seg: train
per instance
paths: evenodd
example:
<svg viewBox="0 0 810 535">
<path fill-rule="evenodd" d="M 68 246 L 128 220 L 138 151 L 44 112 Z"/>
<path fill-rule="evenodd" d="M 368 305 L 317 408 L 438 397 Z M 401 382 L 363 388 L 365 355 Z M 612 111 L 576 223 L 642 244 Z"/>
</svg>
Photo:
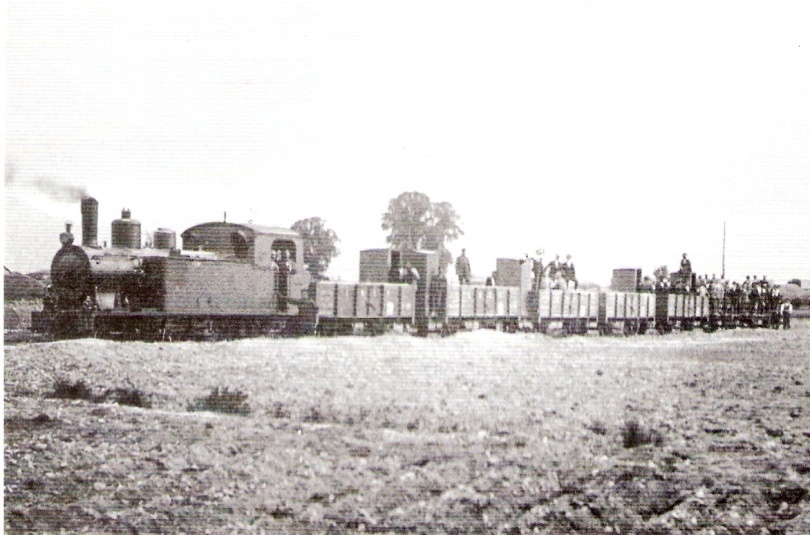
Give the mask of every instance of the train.
<svg viewBox="0 0 810 535">
<path fill-rule="evenodd" d="M 707 331 L 740 326 L 765 327 L 778 325 L 777 304 L 741 308 L 695 292 L 641 291 L 636 284 L 609 290 L 543 288 L 534 279 L 531 259 L 497 258 L 495 272 L 487 284 L 451 284 L 443 272 L 438 251 L 383 248 L 360 251 L 358 282 L 314 280 L 304 263 L 304 239 L 292 229 L 219 221 L 198 224 L 181 232 L 182 249 L 173 230 L 158 228 L 146 246 L 142 246 L 141 225 L 126 208 L 111 225 L 111 244 L 98 244 L 98 202 L 89 196 L 81 201 L 82 243 L 76 246 L 70 223 L 60 235 L 61 247 L 51 262 L 51 281 L 41 310 L 32 313 L 32 331 L 56 338 L 94 337 L 133 340 L 225 339 L 261 336 L 375 334 L 397 329 L 423 336 L 486 328 L 511 332 L 632 334 L 701 328 Z M 418 274 L 414 281 L 400 282 L 396 274 L 407 267 Z"/>
</svg>

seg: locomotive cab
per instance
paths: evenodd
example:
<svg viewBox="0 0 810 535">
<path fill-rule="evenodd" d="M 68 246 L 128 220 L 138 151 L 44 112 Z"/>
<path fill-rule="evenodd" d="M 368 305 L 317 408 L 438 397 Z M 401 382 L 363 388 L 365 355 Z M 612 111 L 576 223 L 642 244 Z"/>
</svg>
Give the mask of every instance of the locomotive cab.
<svg viewBox="0 0 810 535">
<path fill-rule="evenodd" d="M 195 304 L 185 303 L 184 292 L 174 291 L 174 286 L 166 288 L 167 306 L 182 309 L 226 309 L 243 313 L 267 313 L 294 314 L 297 310 L 296 305 L 302 302 L 309 286 L 311 276 L 307 271 L 303 259 L 303 240 L 297 232 L 283 228 L 223 222 L 213 222 L 197 225 L 188 229 L 181 234 L 185 255 L 193 255 L 199 252 L 213 253 L 220 265 L 207 267 L 212 273 L 212 279 L 206 284 L 206 269 L 202 260 L 195 261 L 199 269 L 194 272 L 190 271 L 183 276 L 184 286 L 200 284 L 199 291 L 194 293 Z M 223 271 L 222 262 L 232 266 L 227 272 L 214 276 L 212 271 Z M 227 276 L 231 283 L 227 288 L 221 288 L 221 275 Z"/>
<path fill-rule="evenodd" d="M 218 259 L 251 263 L 261 267 L 270 267 L 284 256 L 297 267 L 303 267 L 303 253 L 302 240 L 296 232 L 288 229 L 222 222 L 213 222 L 197 225 L 188 229 L 181 234 L 184 250 L 188 252 L 202 251 L 214 253 Z"/>
</svg>

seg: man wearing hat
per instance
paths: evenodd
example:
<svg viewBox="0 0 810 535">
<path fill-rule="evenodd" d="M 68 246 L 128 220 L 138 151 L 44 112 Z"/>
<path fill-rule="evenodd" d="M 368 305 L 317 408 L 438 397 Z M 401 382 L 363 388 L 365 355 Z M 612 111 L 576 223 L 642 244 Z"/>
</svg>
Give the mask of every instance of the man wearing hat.
<svg viewBox="0 0 810 535">
<path fill-rule="evenodd" d="M 790 329 L 790 320 L 792 309 L 792 304 L 788 299 L 779 305 L 779 310 L 781 317 L 783 329 Z"/>
<path fill-rule="evenodd" d="M 545 266 L 543 265 L 542 256 L 545 252 L 541 249 L 537 249 L 536 254 L 539 256 L 533 260 L 532 268 L 533 276 L 533 290 L 536 291 L 542 288 L 543 282 L 543 275 L 545 270 Z"/>
<path fill-rule="evenodd" d="M 681 262 L 680 263 L 680 271 L 685 274 L 691 274 L 692 271 L 691 262 L 687 257 L 687 253 L 683 253 Z"/>
<path fill-rule="evenodd" d="M 577 289 L 578 285 L 575 268 L 572 258 L 570 254 L 566 255 L 566 260 L 561 266 L 561 268 L 566 288 L 570 288 L 573 283 L 573 288 Z"/>
<path fill-rule="evenodd" d="M 463 285 L 470 283 L 471 272 L 471 268 L 469 260 L 466 256 L 466 249 L 462 249 L 461 255 L 457 259 L 455 265 L 456 272 L 459 279 L 459 284 Z"/>
<path fill-rule="evenodd" d="M 556 279 L 556 275 L 560 270 L 560 263 L 559 254 L 557 254 L 554 259 L 547 267 L 549 280 L 552 281 Z"/>
</svg>

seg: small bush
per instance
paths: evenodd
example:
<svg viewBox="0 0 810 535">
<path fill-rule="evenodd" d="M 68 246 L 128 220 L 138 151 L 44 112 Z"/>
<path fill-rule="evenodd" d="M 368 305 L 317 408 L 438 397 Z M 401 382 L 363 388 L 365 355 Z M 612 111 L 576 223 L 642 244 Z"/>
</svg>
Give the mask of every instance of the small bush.
<svg viewBox="0 0 810 535">
<path fill-rule="evenodd" d="M 194 403 L 188 407 L 188 411 L 210 411 L 230 414 L 245 415 L 250 414 L 251 410 L 246 403 L 248 396 L 240 391 L 231 391 L 226 387 L 221 389 L 217 387 L 212 390 L 208 396 L 201 398 L 196 398 Z"/>
<path fill-rule="evenodd" d="M 139 390 L 134 388 L 118 388 L 109 390 L 104 394 L 105 401 L 111 401 L 117 404 L 143 408 L 151 408 L 151 403 L 147 398 L 145 394 Z"/>
<path fill-rule="evenodd" d="M 660 447 L 663 443 L 663 437 L 659 431 L 652 429 L 646 429 L 636 420 L 630 420 L 625 422 L 622 428 L 622 434 L 623 446 L 626 448 L 632 448 L 647 444 L 652 444 Z"/>
<path fill-rule="evenodd" d="M 54 385 L 54 390 L 48 397 L 59 399 L 79 400 L 83 400 L 95 402 L 99 402 L 98 397 L 94 396 L 91 388 L 82 380 L 77 381 L 72 383 L 63 379 L 58 379 Z"/>
<path fill-rule="evenodd" d="M 272 408 L 270 412 L 274 418 L 290 418 L 290 411 L 280 402 L 274 402 Z"/>
<path fill-rule="evenodd" d="M 305 414 L 303 415 L 302 420 L 308 423 L 322 423 L 326 421 L 326 417 L 316 406 L 311 406 Z"/>
<path fill-rule="evenodd" d="M 607 429 L 605 425 L 602 421 L 598 420 L 593 420 L 586 428 L 594 433 L 598 435 L 603 435 L 607 434 Z"/>
<path fill-rule="evenodd" d="M 83 400 L 95 403 L 102 403 L 109 402 L 118 404 L 144 408 L 151 408 L 151 404 L 143 392 L 135 388 L 120 388 L 108 389 L 103 393 L 97 395 L 93 394 L 93 389 L 82 380 L 72 382 L 62 379 L 60 379 L 55 382 L 53 391 L 47 396 L 51 398 L 75 400 Z"/>
</svg>

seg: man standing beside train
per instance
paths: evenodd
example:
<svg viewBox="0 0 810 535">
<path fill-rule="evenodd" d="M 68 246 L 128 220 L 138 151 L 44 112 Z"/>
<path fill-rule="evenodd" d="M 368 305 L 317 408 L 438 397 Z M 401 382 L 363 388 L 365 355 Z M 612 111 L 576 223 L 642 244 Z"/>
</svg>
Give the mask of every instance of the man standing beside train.
<svg viewBox="0 0 810 535">
<path fill-rule="evenodd" d="M 790 329 L 790 320 L 792 309 L 792 305 L 791 301 L 787 300 L 782 302 L 779 308 L 783 329 Z"/>
<path fill-rule="evenodd" d="M 466 249 L 462 249 L 461 255 L 456 259 L 455 267 L 457 275 L 459 279 L 459 285 L 470 284 L 471 268 L 469 260 L 466 256 Z"/>
</svg>

